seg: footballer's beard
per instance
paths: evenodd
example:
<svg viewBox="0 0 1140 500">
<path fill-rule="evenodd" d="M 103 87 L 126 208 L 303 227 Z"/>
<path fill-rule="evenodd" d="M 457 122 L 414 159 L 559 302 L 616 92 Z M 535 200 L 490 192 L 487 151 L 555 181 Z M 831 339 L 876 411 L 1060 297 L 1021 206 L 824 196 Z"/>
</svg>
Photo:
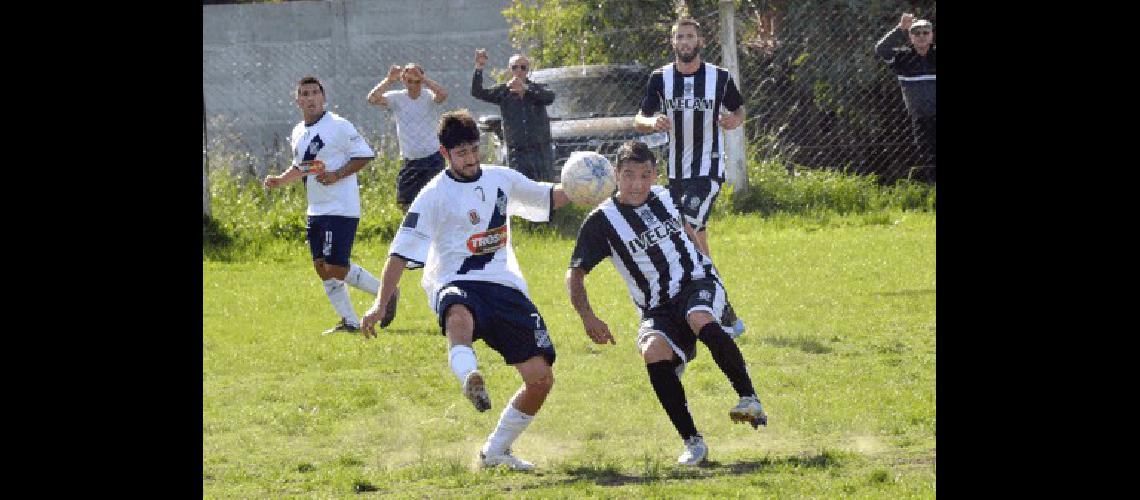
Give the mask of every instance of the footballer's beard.
<svg viewBox="0 0 1140 500">
<path fill-rule="evenodd" d="M 469 165 L 462 166 L 457 172 L 458 176 L 466 180 L 474 180 L 479 172 L 478 165 L 480 163 L 476 162 Z M 466 174 L 466 172 L 470 172 L 470 175 Z"/>
<path fill-rule="evenodd" d="M 680 50 L 675 50 L 675 54 L 678 60 L 683 63 L 690 63 L 694 61 L 700 54 L 700 47 L 694 47 L 687 54 Z"/>
</svg>

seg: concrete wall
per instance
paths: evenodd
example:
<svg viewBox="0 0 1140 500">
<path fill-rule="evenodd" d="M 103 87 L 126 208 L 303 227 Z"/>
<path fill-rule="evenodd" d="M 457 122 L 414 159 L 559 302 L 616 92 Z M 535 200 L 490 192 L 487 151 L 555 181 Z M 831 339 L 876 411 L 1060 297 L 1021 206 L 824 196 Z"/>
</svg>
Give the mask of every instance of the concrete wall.
<svg viewBox="0 0 1140 500">
<path fill-rule="evenodd" d="M 250 172 L 261 176 L 267 170 L 288 165 L 288 133 L 301 116 L 291 96 L 297 80 L 309 73 L 323 80 L 329 109 L 351 120 L 382 154 L 397 154 L 394 117 L 385 109 L 368 105 L 364 96 L 386 75 L 389 65 L 416 62 L 425 68 L 428 76 L 450 90 L 444 109 L 469 108 L 476 116 L 497 111 L 497 107 L 474 100 L 469 91 L 475 48 L 486 48 L 491 56 L 487 69 L 503 69 L 510 54 L 516 52 L 509 44 L 509 27 L 501 12 L 511 0 L 334 0 L 326 1 L 298 1 L 275 4 L 203 5 L 203 84 L 210 151 L 247 152 Z"/>
</svg>

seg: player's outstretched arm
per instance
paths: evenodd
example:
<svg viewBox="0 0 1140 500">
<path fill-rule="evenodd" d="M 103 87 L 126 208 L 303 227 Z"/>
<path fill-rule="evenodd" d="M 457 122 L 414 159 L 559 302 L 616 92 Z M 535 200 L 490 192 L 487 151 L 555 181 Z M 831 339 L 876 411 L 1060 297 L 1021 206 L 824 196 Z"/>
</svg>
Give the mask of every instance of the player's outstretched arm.
<svg viewBox="0 0 1140 500">
<path fill-rule="evenodd" d="M 373 304 L 362 319 L 361 328 L 363 339 L 377 336 L 373 325 L 379 322 L 398 285 L 407 261 L 396 255 L 391 255 L 386 262 L 381 279 L 381 285 Z"/>
<path fill-rule="evenodd" d="M 568 269 L 566 280 L 567 289 L 570 296 L 571 303 L 583 322 L 583 326 L 588 336 L 597 344 L 606 344 L 604 343 L 616 344 L 615 340 L 610 331 L 607 324 L 594 314 L 590 305 L 584 285 L 584 277 L 587 273 L 580 268 L 575 268 Z"/>
<path fill-rule="evenodd" d="M 283 185 L 301 178 L 303 175 L 301 171 L 296 166 L 292 166 L 280 175 L 267 175 L 263 181 L 263 185 L 268 188 L 272 188 Z"/>
<path fill-rule="evenodd" d="M 553 197 L 554 209 L 558 209 L 568 204 L 570 201 L 568 197 L 565 193 L 562 187 L 561 183 L 554 185 L 553 192 Z"/>
</svg>

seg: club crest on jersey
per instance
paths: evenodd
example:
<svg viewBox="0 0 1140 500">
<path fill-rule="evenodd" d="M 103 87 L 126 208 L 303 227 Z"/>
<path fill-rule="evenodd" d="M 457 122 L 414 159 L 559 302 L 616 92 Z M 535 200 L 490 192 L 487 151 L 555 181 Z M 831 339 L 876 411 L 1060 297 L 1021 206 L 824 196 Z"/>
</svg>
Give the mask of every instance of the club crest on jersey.
<svg viewBox="0 0 1140 500">
<path fill-rule="evenodd" d="M 712 296 L 710 291 L 706 290 L 701 290 L 698 292 L 698 296 L 701 301 L 708 302 L 712 301 Z"/>
<path fill-rule="evenodd" d="M 496 228 L 489 229 L 484 232 L 477 233 L 468 238 L 467 243 L 468 250 L 474 254 L 479 255 L 492 253 L 506 246 L 509 238 L 508 228 L 505 224 Z"/>
<path fill-rule="evenodd" d="M 657 223 L 657 221 L 651 210 L 647 205 L 643 205 L 643 206 L 636 208 L 635 211 L 647 226 L 651 226 Z"/>
<path fill-rule="evenodd" d="M 686 81 L 683 86 L 683 91 L 684 95 L 689 96 L 693 95 L 694 91 L 694 85 L 692 82 Z"/>
<path fill-rule="evenodd" d="M 689 208 L 692 210 L 696 210 L 699 208 L 701 201 L 698 197 L 693 197 L 689 199 Z"/>
<path fill-rule="evenodd" d="M 478 213 L 475 209 L 471 209 L 468 213 L 469 219 L 471 224 L 475 225 L 479 224 L 480 220 Z"/>
</svg>

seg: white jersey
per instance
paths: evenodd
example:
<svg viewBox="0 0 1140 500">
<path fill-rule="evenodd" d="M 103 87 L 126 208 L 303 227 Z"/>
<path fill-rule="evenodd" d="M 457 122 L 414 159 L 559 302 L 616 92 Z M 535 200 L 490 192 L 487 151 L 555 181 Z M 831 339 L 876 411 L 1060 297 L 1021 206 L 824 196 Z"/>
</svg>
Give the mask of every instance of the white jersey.
<svg viewBox="0 0 1140 500">
<path fill-rule="evenodd" d="M 293 156 L 293 165 L 298 165 L 303 161 L 318 159 L 324 163 L 326 171 L 335 171 L 345 166 L 351 159 L 375 157 L 375 153 L 357 131 L 353 124 L 338 115 L 327 111 L 314 123 L 308 126 L 302 121 L 293 128 L 290 138 Z M 359 218 L 361 213 L 357 176 L 354 174 L 327 186 L 308 176 L 303 177 L 308 201 L 307 216 L 335 215 Z"/>
<path fill-rule="evenodd" d="M 436 96 L 430 89 L 423 89 L 418 99 L 412 99 L 406 90 L 384 92 L 383 96 L 388 102 L 391 110 L 397 115 L 397 135 L 402 156 L 406 159 L 413 160 L 423 158 L 439 151 L 439 143 L 436 128 L 440 116 L 439 109 L 440 104 L 434 101 Z"/>
<path fill-rule="evenodd" d="M 426 184 L 409 208 L 403 222 L 391 244 L 389 254 L 405 259 L 409 268 L 425 267 L 421 284 L 427 294 L 429 305 L 435 312 L 439 290 L 449 282 L 465 280 L 492 282 L 517 289 L 529 298 L 526 284 L 510 242 L 510 216 L 519 216 L 535 222 L 548 221 L 553 209 L 553 183 L 532 181 L 517 171 L 502 166 L 482 165 L 481 174 L 474 180 L 458 180 L 448 167 Z"/>
</svg>

